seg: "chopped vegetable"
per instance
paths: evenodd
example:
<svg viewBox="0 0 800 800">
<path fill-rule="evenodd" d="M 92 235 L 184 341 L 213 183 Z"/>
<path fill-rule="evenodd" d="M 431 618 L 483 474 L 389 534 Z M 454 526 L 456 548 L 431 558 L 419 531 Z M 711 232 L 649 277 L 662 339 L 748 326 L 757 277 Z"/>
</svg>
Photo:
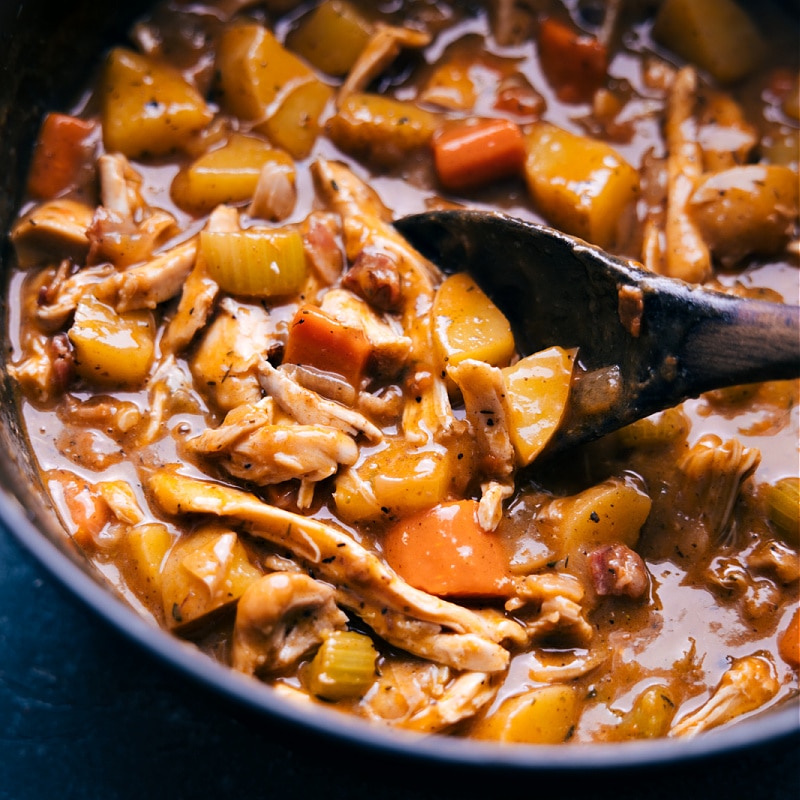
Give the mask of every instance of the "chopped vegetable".
<svg viewBox="0 0 800 800">
<path fill-rule="evenodd" d="M 43 474 L 44 480 L 71 536 L 78 546 L 89 551 L 96 549 L 98 536 L 112 517 L 111 509 L 100 494 L 92 484 L 74 473 L 63 469 L 52 469 Z"/>
<path fill-rule="evenodd" d="M 632 707 L 623 716 L 615 733 L 619 737 L 625 739 L 651 739 L 666 736 L 676 710 L 676 705 L 672 697 L 672 692 L 665 685 L 654 685 L 647 688 L 636 697 Z"/>
<path fill-rule="evenodd" d="M 294 162 L 289 155 L 259 138 L 235 133 L 226 144 L 199 157 L 177 174 L 171 186 L 171 196 L 178 206 L 197 214 L 211 212 L 217 205 L 241 203 L 253 198 L 262 169 L 266 163 L 275 164 L 294 184 L 295 174 Z"/>
<path fill-rule="evenodd" d="M 386 438 L 382 447 L 373 452 L 361 463 L 337 476 L 334 498 L 338 514 L 348 521 L 379 519 L 393 519 L 417 513 L 430 508 L 463 490 L 469 478 L 469 465 L 471 461 L 471 444 L 455 439 L 448 448 L 410 448 L 405 439 Z"/>
<path fill-rule="evenodd" d="M 265 133 L 275 145 L 283 148 L 296 159 L 305 158 L 309 153 L 319 132 L 320 118 L 325 107 L 333 95 L 333 90 L 321 81 L 303 61 L 284 47 L 266 27 L 254 22 L 242 22 L 227 27 L 219 40 L 216 57 L 216 65 L 222 102 L 229 112 L 254 123 L 255 130 Z"/>
<path fill-rule="evenodd" d="M 800 478 L 792 477 L 782 479 L 766 488 L 766 499 L 769 519 L 782 537 L 789 543 L 796 546 L 800 543 Z"/>
<path fill-rule="evenodd" d="M 664 411 L 654 416 L 639 420 L 621 429 L 617 435 L 623 446 L 641 448 L 655 448 L 670 444 L 685 436 L 689 428 L 689 421 L 683 411 L 679 408 L 672 408 Z"/>
<path fill-rule="evenodd" d="M 593 37 L 577 33 L 566 25 L 552 18 L 547 18 L 541 22 L 539 33 L 539 53 L 543 70 L 560 100 L 570 103 L 590 102 L 596 90 L 605 83 L 608 65 L 608 54 L 606 46 Z"/>
<path fill-rule="evenodd" d="M 620 238 L 620 231 L 639 194 L 639 177 L 637 171 L 606 143 L 568 132 L 547 123 L 540 122 L 533 125 L 527 137 L 527 152 L 525 175 L 530 193 L 539 210 L 554 225 L 603 248 L 612 248 Z"/>
<path fill-rule="evenodd" d="M 363 155 L 376 163 L 395 164 L 413 151 L 427 146 L 441 122 L 436 115 L 411 103 L 375 94 L 353 93 L 346 98 L 337 111 L 327 122 L 327 132 L 334 143 L 346 152 Z"/>
<path fill-rule="evenodd" d="M 518 125 L 506 119 L 484 119 L 455 123 L 442 128 L 433 138 L 433 152 L 437 176 L 444 187 L 450 190 L 460 191 L 474 188 L 496 180 L 519 174 L 522 170 L 525 159 L 525 141 Z"/>
<path fill-rule="evenodd" d="M 478 502 L 468 499 L 442 504 L 400 521 L 389 529 L 383 539 L 383 549 L 389 564 L 413 586 L 438 596 L 447 597 L 503 597 L 509 595 L 510 579 L 508 556 L 501 541 L 496 534 L 484 532 L 478 521 Z"/>
<path fill-rule="evenodd" d="M 189 536 L 181 539 L 172 550 L 163 567 L 161 579 L 163 610 L 169 628 L 195 623 L 211 613 L 235 602 L 249 586 L 262 576 L 261 571 L 251 564 L 246 552 L 236 533 L 217 525 L 209 525 Z"/>
<path fill-rule="evenodd" d="M 495 367 L 507 365 L 514 351 L 514 341 L 509 322 L 500 310 L 487 296 L 467 273 L 457 273 L 444 280 L 437 290 L 432 309 L 434 342 L 439 356 L 445 364 L 455 365 L 466 359 L 474 359 L 487 362 Z"/>
<path fill-rule="evenodd" d="M 128 557 L 125 563 L 126 568 L 134 573 L 129 581 L 133 586 L 138 587 L 145 601 L 154 606 L 159 605 L 161 600 L 161 570 L 168 552 L 172 545 L 173 538 L 166 526 L 160 523 L 144 523 L 131 528 L 126 532 L 123 542 Z"/>
<path fill-rule="evenodd" d="M 91 137 L 97 129 L 96 123 L 70 115 L 58 113 L 48 113 L 43 121 L 34 150 L 29 173 L 27 188 L 32 196 L 44 199 L 50 199 L 75 186 L 84 167 L 91 148 Z"/>
<path fill-rule="evenodd" d="M 323 372 L 335 373 L 342 376 L 355 387 L 359 386 L 372 349 L 362 330 L 345 325 L 319 308 L 306 304 L 298 309 L 289 327 L 289 333 L 284 354 L 284 362 L 313 367 Z"/>
<path fill-rule="evenodd" d="M 305 17 L 300 20 L 298 27 L 289 34 L 287 41 L 289 47 L 320 70 L 334 76 L 341 76 L 348 73 L 370 40 L 372 26 L 353 5 L 345 0 L 325 0 Z"/>
<path fill-rule="evenodd" d="M 766 45 L 760 33 L 745 10 L 734 0 L 665 0 L 661 6 L 653 27 L 653 35 L 655 39 L 688 61 L 712 74 L 716 79 L 724 83 L 731 83 L 744 77 L 756 69 L 766 52 Z"/>
<path fill-rule="evenodd" d="M 800 609 L 796 609 L 787 627 L 780 632 L 778 639 L 778 653 L 782 659 L 796 669 L 800 666 Z"/>
<path fill-rule="evenodd" d="M 364 695 L 377 676 L 376 666 L 377 654 L 370 638 L 366 635 L 350 631 L 334 631 L 322 644 L 310 664 L 306 678 L 309 689 L 314 695 L 330 701 L 358 698 Z"/>
<path fill-rule="evenodd" d="M 119 313 L 90 294 L 86 294 L 79 302 L 75 312 L 74 321 L 68 332 L 68 336 L 75 350 L 75 367 L 77 374 L 92 384 L 106 386 L 133 386 L 142 382 L 146 377 L 153 359 L 155 344 L 155 325 L 152 312 L 146 310 L 128 311 Z"/>
<path fill-rule="evenodd" d="M 301 235 L 296 229 L 288 228 L 277 229 L 251 228 L 244 231 L 224 232 L 202 231 L 200 235 L 201 252 L 206 261 L 208 272 L 224 291 L 245 296 L 266 297 L 285 295 L 298 291 L 302 287 L 307 275 L 306 257 Z"/>
<path fill-rule="evenodd" d="M 523 466 L 530 464 L 544 448 L 560 424 L 567 406 L 576 351 L 553 347 L 526 357 L 503 370 L 506 392 L 505 402 L 510 424 L 510 435 L 518 463 Z"/>
<path fill-rule="evenodd" d="M 508 743 L 557 744 L 569 741 L 579 718 L 579 701 L 574 689 L 565 683 L 535 688 L 505 700 L 498 708 L 472 726 L 471 734 L 474 738 Z"/>
<path fill-rule="evenodd" d="M 191 136 L 206 126 L 214 116 L 198 91 L 175 69 L 144 55 L 122 48 L 116 48 L 111 51 L 105 66 L 102 100 L 103 107 L 102 118 L 105 149 L 110 152 L 119 151 L 131 159 L 147 155 L 161 155 L 186 147 Z"/>
<path fill-rule="evenodd" d="M 700 179 L 689 199 L 689 213 L 712 252 L 724 265 L 734 264 L 751 254 L 777 254 L 790 241 L 797 223 L 800 204 L 800 182 L 796 171 L 782 165 L 745 165 L 710 174 Z"/>
</svg>

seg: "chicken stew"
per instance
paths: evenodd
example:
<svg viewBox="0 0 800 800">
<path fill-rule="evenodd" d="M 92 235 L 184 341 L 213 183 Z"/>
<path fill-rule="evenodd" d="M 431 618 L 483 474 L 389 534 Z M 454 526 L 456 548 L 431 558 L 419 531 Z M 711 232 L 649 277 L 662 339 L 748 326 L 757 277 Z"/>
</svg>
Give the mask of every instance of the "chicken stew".
<svg viewBox="0 0 800 800">
<path fill-rule="evenodd" d="M 582 354 L 563 346 L 521 356 L 509 321 L 467 274 L 444 276 L 405 242 L 390 223 L 404 213 L 456 206 L 493 208 L 552 225 L 667 275 L 744 296 L 796 303 L 798 279 L 798 63 L 781 10 L 767 6 L 755 17 L 731 0 L 586 3 L 454 3 L 438 0 L 375 4 L 344 0 L 310 3 L 222 0 L 207 4 L 168 3 L 155 7 L 106 58 L 79 103 L 45 116 L 31 162 L 27 199 L 10 233 L 18 266 L 9 285 L 9 367 L 42 477 L 71 539 L 142 614 L 290 699 L 337 708 L 381 725 L 495 741 L 548 744 L 694 736 L 796 698 L 800 663 L 797 380 L 711 392 L 559 458 L 540 459 L 565 409 Z"/>
</svg>

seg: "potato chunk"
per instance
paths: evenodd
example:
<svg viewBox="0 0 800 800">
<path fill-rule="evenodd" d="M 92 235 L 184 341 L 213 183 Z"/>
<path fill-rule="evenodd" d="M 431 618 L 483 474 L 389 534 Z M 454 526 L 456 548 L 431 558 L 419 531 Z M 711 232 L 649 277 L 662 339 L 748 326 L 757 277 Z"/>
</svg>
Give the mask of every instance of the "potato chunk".
<svg viewBox="0 0 800 800">
<path fill-rule="evenodd" d="M 179 72 L 148 57 L 123 48 L 115 48 L 111 52 L 106 63 L 102 91 L 104 144 L 107 152 L 117 151 L 132 159 L 147 155 L 163 155 L 184 147 L 191 136 L 209 123 L 214 115 L 200 94 Z"/>
<path fill-rule="evenodd" d="M 332 88 L 320 81 L 309 67 L 295 55 L 284 48 L 267 28 L 253 21 L 227 27 L 219 42 L 216 63 L 223 105 L 228 111 L 245 120 L 254 122 L 256 131 L 266 134 L 274 144 L 284 149 L 295 158 L 304 158 L 309 154 L 319 132 L 320 117 L 333 94 Z"/>
<path fill-rule="evenodd" d="M 220 148 L 205 153 L 177 174 L 171 188 L 171 196 L 179 207 L 200 214 L 209 212 L 218 205 L 242 203 L 253 198 L 262 168 L 268 163 L 274 164 L 286 174 L 293 185 L 295 178 L 294 162 L 288 154 L 271 146 L 268 142 L 255 137 L 236 134 Z"/>
<path fill-rule="evenodd" d="M 756 68 L 766 51 L 764 40 L 747 13 L 733 0 L 665 0 L 660 9 L 653 28 L 654 38 L 688 61 L 705 70 L 720 82 L 727 83 L 741 79 Z"/>
<path fill-rule="evenodd" d="M 538 744 L 558 744 L 568 740 L 579 716 L 579 700 L 575 689 L 562 683 L 548 686 L 542 686 L 506 700 L 494 711 L 474 725 L 471 730 L 472 736 L 478 739 L 517 743 Z"/>
<path fill-rule="evenodd" d="M 514 341 L 509 322 L 501 311 L 487 296 L 467 273 L 457 273 L 447 278 L 438 289 L 433 304 L 433 327 L 435 347 L 440 358 L 447 365 L 455 365 L 466 359 L 474 359 L 487 362 L 493 366 L 503 366 L 508 363 L 514 351 Z"/>
<path fill-rule="evenodd" d="M 147 376 L 154 353 L 155 327 L 153 316 L 149 310 L 138 310 L 119 313 L 88 293 L 77 305 L 73 324 L 67 333 L 75 349 L 75 368 L 78 375 L 91 383 L 106 386 L 134 386 L 144 381 Z"/>
<path fill-rule="evenodd" d="M 515 364 L 502 370 L 506 388 L 505 404 L 508 412 L 510 438 L 516 454 L 517 463 L 522 466 L 530 464 L 543 449 L 561 422 L 568 399 L 576 351 L 553 347 L 526 357 Z"/>
<path fill-rule="evenodd" d="M 546 123 L 537 123 L 532 127 L 527 139 L 527 151 L 525 174 L 530 193 L 540 212 L 556 227 L 604 248 L 613 248 L 621 239 L 625 221 L 639 193 L 639 173 L 606 143 L 571 133 Z"/>
</svg>

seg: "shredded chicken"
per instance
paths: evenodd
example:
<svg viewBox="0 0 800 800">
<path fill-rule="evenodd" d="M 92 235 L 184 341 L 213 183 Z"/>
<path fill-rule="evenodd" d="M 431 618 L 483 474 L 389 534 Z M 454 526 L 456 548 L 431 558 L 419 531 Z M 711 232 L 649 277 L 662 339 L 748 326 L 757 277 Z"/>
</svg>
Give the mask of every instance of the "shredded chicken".
<svg viewBox="0 0 800 800">
<path fill-rule="evenodd" d="M 209 456 L 217 459 L 228 474 L 262 486 L 297 479 L 316 482 L 326 479 L 336 472 L 340 464 L 349 465 L 355 463 L 359 451 L 351 437 L 334 428 L 318 425 L 272 424 L 271 406 L 264 405 L 271 397 L 257 404 L 240 406 L 229 412 L 221 426 L 215 429 L 209 429 L 186 442 L 188 450 L 197 455 Z"/>
<path fill-rule="evenodd" d="M 95 290 L 97 298 L 112 305 L 119 312 L 142 309 L 152 309 L 161 303 L 171 299 L 179 294 L 195 262 L 197 251 L 197 239 L 191 239 L 156 256 L 146 263 L 112 275 L 97 285 Z"/>
<path fill-rule="evenodd" d="M 766 656 L 752 655 L 737 660 L 723 675 L 717 688 L 709 700 L 698 709 L 684 717 L 668 731 L 670 737 L 693 737 L 700 733 L 722 725 L 763 706 L 778 693 L 779 684 L 775 674 L 774 666 Z"/>
<path fill-rule="evenodd" d="M 251 584 L 239 598 L 233 635 L 232 666 L 239 671 L 251 675 L 267 672 L 280 672 L 290 667 L 322 642 L 332 631 L 345 629 L 347 617 L 336 605 L 334 588 L 304 574 L 280 572 L 266 575 Z"/>
<path fill-rule="evenodd" d="M 268 361 L 264 360 L 259 366 L 259 380 L 265 392 L 288 414 L 298 422 L 310 425 L 320 425 L 334 428 L 353 437 L 362 434 L 372 441 L 380 441 L 383 437 L 382 432 L 362 414 L 305 388 L 291 378 L 287 371 L 273 367 Z"/>
<path fill-rule="evenodd" d="M 735 438 L 724 443 L 717 435 L 710 434 L 701 438 L 684 456 L 678 464 L 684 479 L 681 495 L 686 503 L 699 515 L 714 538 L 719 542 L 724 541 L 730 525 L 734 507 L 744 481 L 753 474 L 761 459 L 760 451 L 745 447 Z"/>
<path fill-rule="evenodd" d="M 216 315 L 200 340 L 190 361 L 191 370 L 200 388 L 204 390 L 224 412 L 241 405 L 257 402 L 263 395 L 259 380 L 259 364 L 278 343 L 274 325 L 266 311 L 255 305 L 245 305 L 227 297 L 219 303 Z"/>
<path fill-rule="evenodd" d="M 180 475 L 174 468 L 161 468 L 150 476 L 148 486 L 155 500 L 167 514 L 199 513 L 232 518 L 248 524 L 252 533 L 288 550 L 315 570 L 317 576 L 337 586 L 337 601 L 359 616 L 387 641 L 412 653 L 460 669 L 494 672 L 506 669 L 509 652 L 497 643 L 503 634 L 480 616 L 467 609 L 413 588 L 391 571 L 383 561 L 360 545 L 348 535 L 324 523 L 268 505 L 240 490 Z"/>
<path fill-rule="evenodd" d="M 702 154 L 697 135 L 697 124 L 693 115 L 697 89 L 697 75 L 694 68 L 687 66 L 678 72 L 669 91 L 665 131 L 668 154 L 668 196 L 667 200 L 665 269 L 667 275 L 693 283 L 701 283 L 712 275 L 710 251 L 689 215 L 688 205 L 697 179 L 702 173 L 703 167 Z"/>
</svg>

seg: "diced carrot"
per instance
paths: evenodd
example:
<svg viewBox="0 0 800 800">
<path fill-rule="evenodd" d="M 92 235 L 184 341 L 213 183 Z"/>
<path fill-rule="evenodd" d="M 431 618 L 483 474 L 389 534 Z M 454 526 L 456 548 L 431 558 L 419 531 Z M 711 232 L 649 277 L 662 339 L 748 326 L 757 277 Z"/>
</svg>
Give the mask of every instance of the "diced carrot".
<svg viewBox="0 0 800 800">
<path fill-rule="evenodd" d="M 779 634 L 778 643 L 778 652 L 782 659 L 788 664 L 796 669 L 800 666 L 800 609 L 796 609 L 787 628 Z"/>
<path fill-rule="evenodd" d="M 539 55 L 544 73 L 561 101 L 570 103 L 587 102 L 591 100 L 595 91 L 603 85 L 606 77 L 608 65 L 608 49 L 594 37 L 579 34 L 561 22 L 548 18 L 541 23 L 539 34 Z"/>
<path fill-rule="evenodd" d="M 92 122 L 61 113 L 50 113 L 45 117 L 35 147 L 28 182 L 28 190 L 32 195 L 44 199 L 49 199 L 57 196 L 75 184 L 88 153 L 87 141 L 97 126 Z"/>
<path fill-rule="evenodd" d="M 314 306 L 304 305 L 299 308 L 291 322 L 283 362 L 313 367 L 322 371 L 335 373 L 343 377 L 355 387 L 359 385 L 371 351 L 370 345 L 362 330 L 343 324 L 329 314 Z"/>
<path fill-rule="evenodd" d="M 449 597 L 504 597 L 509 595 L 510 577 L 507 557 L 501 540 L 495 533 L 484 531 L 479 525 L 477 515 L 478 503 L 470 499 L 441 504 L 400 521 L 388 530 L 383 540 L 383 549 L 388 562 L 402 578 L 414 587 L 438 596 Z"/>
<path fill-rule="evenodd" d="M 46 482 L 50 493 L 65 519 L 65 524 L 74 541 L 84 550 L 96 547 L 96 537 L 111 519 L 111 509 L 97 490 L 89 483 L 70 471 L 58 469 L 46 472 Z"/>
<path fill-rule="evenodd" d="M 433 139 L 433 151 L 436 170 L 439 180 L 445 188 L 452 190 L 463 190 L 477 187 L 497 179 L 507 177 L 521 172 L 525 157 L 524 139 L 518 125 L 506 119 L 485 119 L 462 122 L 441 129 Z"/>
</svg>

